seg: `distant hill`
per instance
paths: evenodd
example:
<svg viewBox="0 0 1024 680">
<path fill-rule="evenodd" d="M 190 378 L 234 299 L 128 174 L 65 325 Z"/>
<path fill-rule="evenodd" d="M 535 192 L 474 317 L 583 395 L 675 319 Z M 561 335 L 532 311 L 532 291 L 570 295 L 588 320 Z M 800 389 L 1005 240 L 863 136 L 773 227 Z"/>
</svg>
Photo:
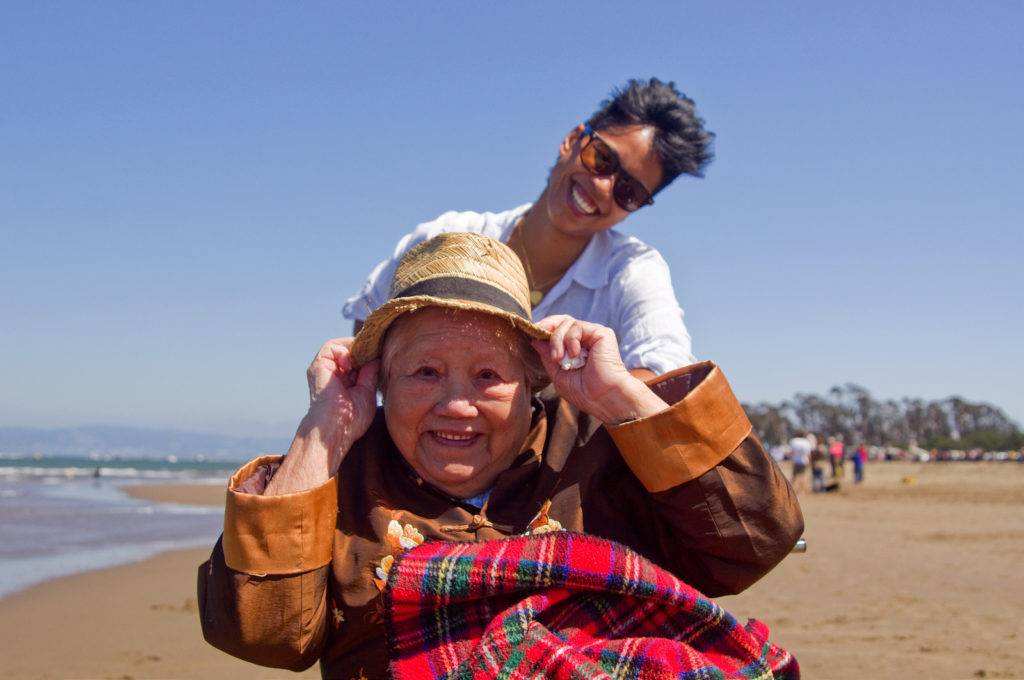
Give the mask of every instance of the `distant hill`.
<svg viewBox="0 0 1024 680">
<path fill-rule="evenodd" d="M 201 455 L 214 460 L 236 460 L 250 458 L 263 453 L 285 453 L 291 438 L 265 437 L 242 437 L 200 432 L 101 425 L 86 425 L 66 428 L 52 428 L 0 427 L 0 454 L 30 455 L 38 453 L 54 456 L 85 456 L 96 454 L 126 457 L 160 457 L 171 455 L 186 457 Z"/>
</svg>

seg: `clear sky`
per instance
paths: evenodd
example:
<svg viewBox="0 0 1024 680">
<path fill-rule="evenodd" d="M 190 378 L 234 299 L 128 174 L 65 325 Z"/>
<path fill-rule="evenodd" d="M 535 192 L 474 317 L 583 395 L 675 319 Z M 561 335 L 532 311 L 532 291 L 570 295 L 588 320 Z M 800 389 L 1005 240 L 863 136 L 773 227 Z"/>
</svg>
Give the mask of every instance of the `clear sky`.
<svg viewBox="0 0 1024 680">
<path fill-rule="evenodd" d="M 103 423 L 273 434 L 290 431 L 306 409 L 305 366 L 324 339 L 349 333 L 340 306 L 406 230 L 449 209 L 503 210 L 537 198 L 562 137 L 629 77 L 659 76 L 689 94 L 717 137 L 716 159 L 703 180 L 683 178 L 621 226 L 659 248 L 669 263 L 698 358 L 719 361 L 743 401 L 780 400 L 800 391 L 824 392 L 833 384 L 856 381 L 880 397 L 963 397 L 992 402 L 1024 422 L 1024 276 L 1021 265 L 1024 172 L 1022 2 L 703 2 L 623 3 L 607 3 L 5 2 L 0 17 L 0 424 L 44 426 Z"/>
</svg>

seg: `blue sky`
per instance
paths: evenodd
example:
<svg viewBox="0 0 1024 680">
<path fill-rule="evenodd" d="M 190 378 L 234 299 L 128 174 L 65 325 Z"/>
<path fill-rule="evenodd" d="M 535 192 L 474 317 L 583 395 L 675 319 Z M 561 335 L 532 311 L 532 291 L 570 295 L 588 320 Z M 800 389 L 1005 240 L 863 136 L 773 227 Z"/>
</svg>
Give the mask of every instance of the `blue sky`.
<svg viewBox="0 0 1024 680">
<path fill-rule="evenodd" d="M 451 209 L 503 210 L 538 196 L 560 139 L 617 85 L 635 76 L 672 80 L 691 97 L 717 137 L 716 159 L 703 180 L 682 178 L 622 227 L 659 248 L 668 260 L 698 356 L 720 362 L 742 400 L 777 400 L 851 381 L 882 397 L 958 395 L 994 403 L 1024 422 L 1021 236 L 1024 136 L 1021 130 L 1024 4 L 1018 3 L 635 3 L 236 3 L 22 2 L 0 7 L 0 424 L 50 426 L 96 422 L 254 433 L 288 433 L 305 410 L 304 367 L 324 339 L 349 332 L 340 305 L 411 226 Z"/>
</svg>

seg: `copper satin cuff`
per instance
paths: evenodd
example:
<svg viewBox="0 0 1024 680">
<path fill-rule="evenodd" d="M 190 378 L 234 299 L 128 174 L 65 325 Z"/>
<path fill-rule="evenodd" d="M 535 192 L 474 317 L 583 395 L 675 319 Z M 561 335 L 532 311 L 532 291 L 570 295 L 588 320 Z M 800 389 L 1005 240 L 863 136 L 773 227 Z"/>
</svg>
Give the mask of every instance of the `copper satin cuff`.
<svg viewBox="0 0 1024 680">
<path fill-rule="evenodd" d="M 267 496 L 240 492 L 235 489 L 255 473 L 260 465 L 280 462 L 282 456 L 263 456 L 248 463 L 232 476 L 228 487 L 224 521 L 223 544 L 225 563 L 233 570 L 254 575 L 278 575 L 302 573 L 324 566 L 331 561 L 337 510 L 337 478 L 332 478 L 320 486 L 304 492 L 274 496 Z"/>
<path fill-rule="evenodd" d="M 606 428 L 626 463 L 649 492 L 664 491 L 694 479 L 710 470 L 732 453 L 752 431 L 751 424 L 718 366 L 713 366 L 705 378 L 685 396 L 666 410 L 653 416 Z"/>
</svg>

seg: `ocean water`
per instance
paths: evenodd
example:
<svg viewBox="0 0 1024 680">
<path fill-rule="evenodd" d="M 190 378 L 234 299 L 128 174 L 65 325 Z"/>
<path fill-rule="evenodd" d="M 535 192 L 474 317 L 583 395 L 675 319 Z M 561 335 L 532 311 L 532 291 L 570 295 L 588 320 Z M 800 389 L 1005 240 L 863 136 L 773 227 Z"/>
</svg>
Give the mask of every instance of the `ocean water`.
<svg viewBox="0 0 1024 680">
<path fill-rule="evenodd" d="M 151 502 L 129 498 L 122 489 L 129 484 L 178 483 L 223 484 L 239 465 L 222 462 L 141 459 L 137 460 L 0 456 L 0 597 L 50 579 L 78 572 L 141 560 L 166 550 L 213 545 L 222 528 L 223 508 Z"/>
</svg>

